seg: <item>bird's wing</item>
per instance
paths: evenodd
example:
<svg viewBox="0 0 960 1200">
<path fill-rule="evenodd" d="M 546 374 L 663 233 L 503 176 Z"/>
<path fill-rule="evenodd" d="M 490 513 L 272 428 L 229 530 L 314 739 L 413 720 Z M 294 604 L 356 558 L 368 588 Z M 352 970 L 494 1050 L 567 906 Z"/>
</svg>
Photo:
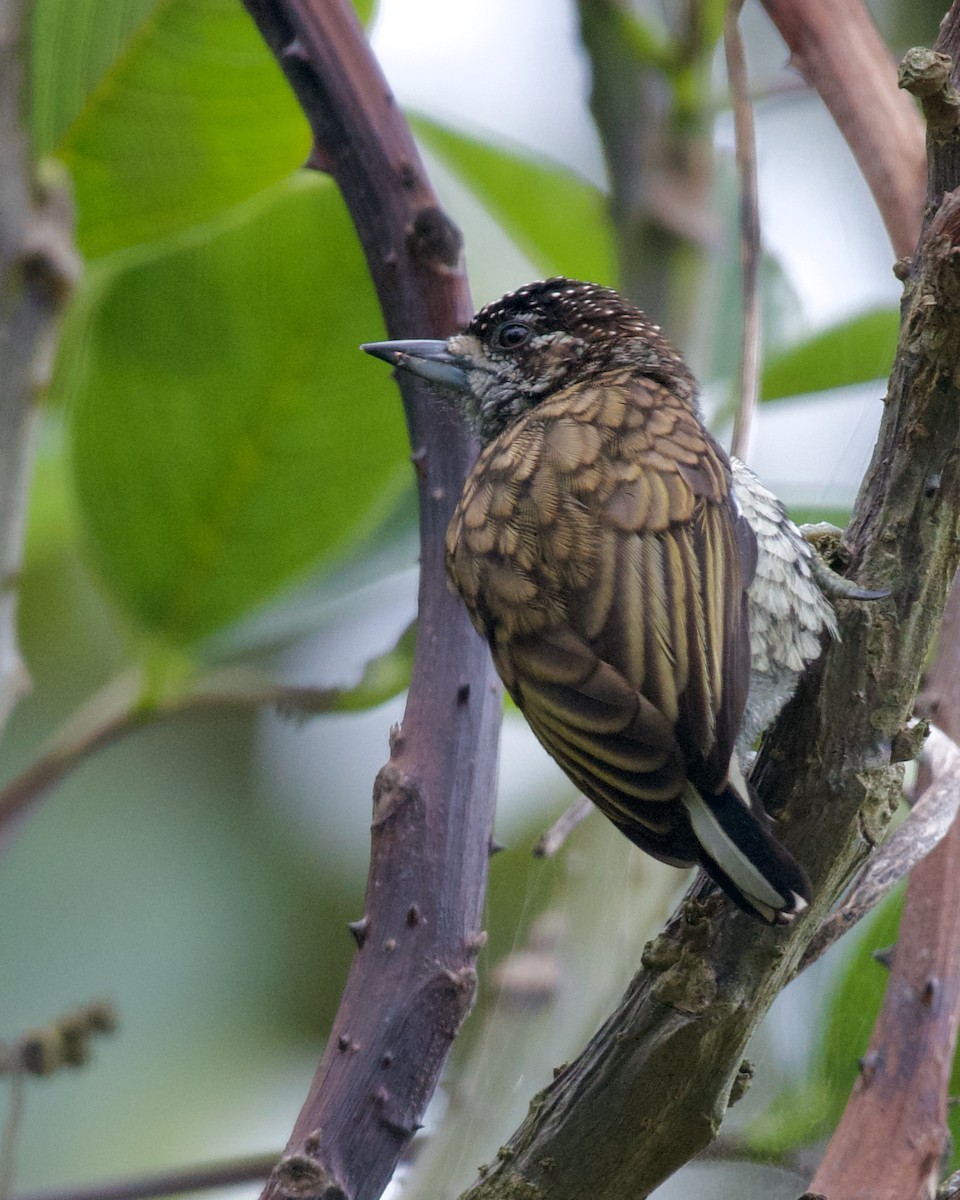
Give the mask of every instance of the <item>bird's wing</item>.
<svg viewBox="0 0 960 1200">
<path fill-rule="evenodd" d="M 618 811 L 654 824 L 667 820 L 660 802 L 678 798 L 686 779 L 711 792 L 723 786 L 744 703 L 749 672 L 743 560 L 725 457 L 685 405 L 659 384 L 623 373 L 556 394 L 527 413 L 484 451 L 468 483 L 448 536 L 448 567 L 480 630 L 488 637 L 500 674 L 540 739 L 578 784 L 616 819 Z"/>
</svg>

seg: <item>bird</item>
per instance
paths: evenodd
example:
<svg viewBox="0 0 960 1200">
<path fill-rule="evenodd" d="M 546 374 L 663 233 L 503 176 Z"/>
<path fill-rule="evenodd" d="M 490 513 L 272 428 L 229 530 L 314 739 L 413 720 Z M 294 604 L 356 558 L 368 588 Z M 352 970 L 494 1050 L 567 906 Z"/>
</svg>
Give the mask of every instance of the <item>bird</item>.
<svg viewBox="0 0 960 1200">
<path fill-rule="evenodd" d="M 556 276 L 524 286 L 479 310 L 464 331 L 448 338 L 367 343 L 362 350 L 427 380 L 466 418 L 481 447 L 447 531 L 446 562 L 449 578 L 490 649 L 498 674 L 537 738 L 571 780 L 634 844 L 661 861 L 684 868 L 698 863 L 738 907 L 769 924 L 789 924 L 813 897 L 806 872 L 771 833 L 771 821 L 747 782 L 738 755 L 788 699 L 804 665 L 819 652 L 820 633 L 836 631 L 834 613 L 813 580 L 812 553 L 778 501 L 743 464 L 732 462 L 703 424 L 695 378 L 677 351 L 644 313 L 611 288 Z M 783 666 L 788 679 L 759 696 L 745 725 L 752 671 L 773 676 Z M 784 627 L 806 608 L 799 632 Z M 751 625 L 762 634 L 759 648 L 751 644 Z"/>
</svg>

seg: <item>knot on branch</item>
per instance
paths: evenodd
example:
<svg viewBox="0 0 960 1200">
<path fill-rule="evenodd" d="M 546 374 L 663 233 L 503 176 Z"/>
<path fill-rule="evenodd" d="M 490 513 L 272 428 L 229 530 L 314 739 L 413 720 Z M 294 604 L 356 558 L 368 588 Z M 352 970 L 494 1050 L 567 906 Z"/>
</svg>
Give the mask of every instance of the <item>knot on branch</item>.
<svg viewBox="0 0 960 1200">
<path fill-rule="evenodd" d="M 73 242 L 73 204 L 66 172 L 57 164 L 51 161 L 41 164 L 33 184 L 34 202 L 22 227 L 20 243 L 16 250 L 16 265 L 24 288 L 36 304 L 52 313 L 59 313 L 66 305 L 82 272 L 82 263 Z"/>
<path fill-rule="evenodd" d="M 463 243 L 462 233 L 445 212 L 438 207 L 426 207 L 417 213 L 407 240 L 408 252 L 413 260 L 424 265 L 445 270 L 455 270 L 459 267 Z"/>
<path fill-rule="evenodd" d="M 960 239 L 960 188 L 944 194 L 939 207 L 931 220 L 928 228 L 925 249 L 927 245 L 931 246 L 933 252 L 942 257 L 955 252 Z"/>
<path fill-rule="evenodd" d="M 641 957 L 642 966 L 654 976 L 651 986 L 651 995 L 657 1001 L 687 1015 L 698 1015 L 710 1008 L 717 998 L 718 984 L 715 972 L 702 955 L 710 935 L 709 905 L 699 906 L 688 899 L 680 921 L 674 920 L 667 929 L 645 947 Z"/>
<path fill-rule="evenodd" d="M 349 1193 L 334 1171 L 323 1163 L 320 1158 L 322 1131 L 316 1130 L 305 1139 L 302 1150 L 283 1157 L 274 1170 L 272 1179 L 280 1194 L 292 1200 L 350 1200 Z"/>
<path fill-rule="evenodd" d="M 387 763 L 378 773 L 373 790 L 373 829 L 382 829 L 392 823 L 404 819 L 422 822 L 424 815 L 424 802 L 418 783 L 391 763 Z"/>
<path fill-rule="evenodd" d="M 898 70 L 898 86 L 916 96 L 920 100 L 930 136 L 943 141 L 957 130 L 960 111 L 960 95 L 951 82 L 952 63 L 949 56 L 924 47 L 915 47 L 905 53 Z"/>
</svg>

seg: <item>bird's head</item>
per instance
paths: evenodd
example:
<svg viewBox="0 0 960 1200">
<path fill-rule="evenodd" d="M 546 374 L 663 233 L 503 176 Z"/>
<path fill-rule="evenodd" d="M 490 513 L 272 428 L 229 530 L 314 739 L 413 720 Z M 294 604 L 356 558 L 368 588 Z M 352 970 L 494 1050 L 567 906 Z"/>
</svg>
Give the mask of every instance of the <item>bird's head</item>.
<svg viewBox="0 0 960 1200">
<path fill-rule="evenodd" d="M 694 403 L 696 387 L 692 375 L 675 350 L 643 313 L 609 288 L 559 277 L 527 285 L 478 311 L 465 331 L 444 340 L 389 341 L 364 345 L 362 349 L 400 368 L 410 370 L 448 392 L 473 427 L 482 444 L 490 442 L 523 413 L 562 388 L 625 368 L 661 382 Z"/>
</svg>

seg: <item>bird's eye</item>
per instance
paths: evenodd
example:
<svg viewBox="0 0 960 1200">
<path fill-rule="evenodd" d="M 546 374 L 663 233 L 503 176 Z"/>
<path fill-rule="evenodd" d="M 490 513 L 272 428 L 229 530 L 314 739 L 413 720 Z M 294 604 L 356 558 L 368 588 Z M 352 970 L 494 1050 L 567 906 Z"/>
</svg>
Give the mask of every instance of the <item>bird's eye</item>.
<svg viewBox="0 0 960 1200">
<path fill-rule="evenodd" d="M 496 330 L 494 340 L 496 345 L 500 348 L 509 350 L 516 349 L 527 341 L 531 331 L 526 325 L 518 322 L 506 322 Z"/>
</svg>

